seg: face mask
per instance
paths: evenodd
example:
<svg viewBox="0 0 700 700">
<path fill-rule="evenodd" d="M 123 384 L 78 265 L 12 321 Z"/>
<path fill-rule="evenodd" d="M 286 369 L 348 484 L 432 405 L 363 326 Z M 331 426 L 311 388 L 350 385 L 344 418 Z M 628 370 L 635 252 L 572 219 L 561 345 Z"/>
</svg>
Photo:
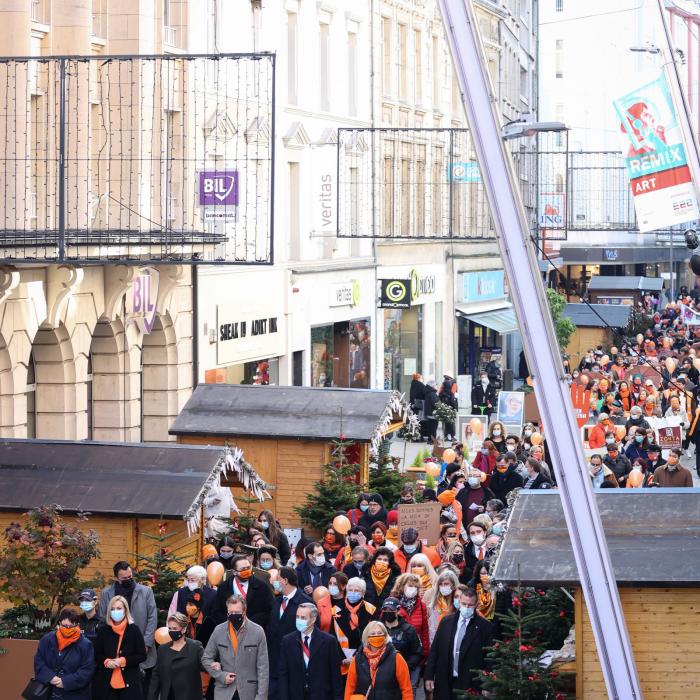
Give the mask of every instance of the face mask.
<svg viewBox="0 0 700 700">
<path fill-rule="evenodd" d="M 515 452 L 517 448 L 518 447 L 514 444 L 507 444 L 507 450 L 513 452 Z"/>
<path fill-rule="evenodd" d="M 329 592 L 331 596 L 335 597 L 339 596 L 339 587 L 334 585 L 330 585 L 328 588 Z"/>
<path fill-rule="evenodd" d="M 465 619 L 469 619 L 473 616 L 474 612 L 474 608 L 468 607 L 461 607 L 461 605 L 459 611 L 461 616 Z"/>
<path fill-rule="evenodd" d="M 480 452 L 484 455 L 488 455 L 489 453 L 489 452 L 488 448 L 481 448 Z"/>
<path fill-rule="evenodd" d="M 675 471 L 677 468 L 677 462 L 674 462 L 668 461 L 668 469 L 671 471 Z"/>
<path fill-rule="evenodd" d="M 508 468 L 507 464 L 501 464 L 496 466 L 497 471 L 501 473 L 505 473 L 506 472 Z"/>
<path fill-rule="evenodd" d="M 128 592 L 129 591 L 133 590 L 135 583 L 133 579 L 133 578 L 118 582 L 119 587 L 123 590 Z"/>
<path fill-rule="evenodd" d="M 194 582 L 187 581 L 185 585 L 191 591 L 195 591 L 198 587 L 198 583 Z"/>
<path fill-rule="evenodd" d="M 471 535 L 471 541 L 477 546 L 478 546 L 482 545 L 485 539 L 483 535 Z"/>
<path fill-rule="evenodd" d="M 366 512 L 368 509 L 368 505 L 360 505 L 360 509 L 362 512 Z"/>
<path fill-rule="evenodd" d="M 452 592 L 452 587 L 449 585 L 444 585 L 439 587 L 440 594 L 446 597 L 450 595 Z"/>
<path fill-rule="evenodd" d="M 384 635 L 368 635 L 368 641 L 369 645 L 376 649 L 378 649 L 384 646 L 386 641 Z"/>
<path fill-rule="evenodd" d="M 360 571 L 363 569 L 364 565 L 364 560 L 362 561 L 353 561 L 353 563 L 358 571 Z"/>
<path fill-rule="evenodd" d="M 244 617 L 242 613 L 231 613 L 226 617 L 230 623 L 235 630 L 239 630 L 243 623 Z"/>
<path fill-rule="evenodd" d="M 463 561 L 464 557 L 463 553 L 459 552 L 453 553 L 452 560 L 455 562 L 459 563 Z"/>
<path fill-rule="evenodd" d="M 524 436 L 528 438 L 532 435 L 532 431 L 530 430 L 525 430 L 524 432 Z"/>
<path fill-rule="evenodd" d="M 320 567 L 324 565 L 326 561 L 325 557 L 326 556 L 320 555 L 314 558 L 314 562 L 316 566 Z"/>
<path fill-rule="evenodd" d="M 246 581 L 252 576 L 252 569 L 244 569 L 246 570 L 242 570 L 238 571 L 236 575 L 241 579 L 241 580 Z"/>
<path fill-rule="evenodd" d="M 125 616 L 125 611 L 121 609 L 114 609 L 110 611 L 110 616 L 113 621 L 117 623 L 121 622 Z"/>
<path fill-rule="evenodd" d="M 405 552 L 409 554 L 413 554 L 416 551 L 417 547 L 415 544 L 404 544 L 403 548 Z"/>
<path fill-rule="evenodd" d="M 455 487 L 457 491 L 461 491 L 464 487 L 465 486 L 464 482 L 460 482 Z"/>
<path fill-rule="evenodd" d="M 268 570 L 272 569 L 273 565 L 273 562 L 269 561 L 263 561 L 261 562 L 260 563 L 260 568 L 264 570 Z"/>
<path fill-rule="evenodd" d="M 643 441 L 644 437 L 642 436 L 635 436 L 635 442 L 641 444 Z"/>
<path fill-rule="evenodd" d="M 298 618 L 296 618 L 295 623 L 297 631 L 301 633 L 305 631 L 308 628 L 308 624 L 306 620 Z"/>
<path fill-rule="evenodd" d="M 169 630 L 168 633 L 172 641 L 177 641 L 181 639 L 183 635 L 182 631 L 176 630 Z"/>
<path fill-rule="evenodd" d="M 454 608 L 457 610 L 460 610 L 460 601 L 458 597 L 455 597 L 453 601 Z"/>
<path fill-rule="evenodd" d="M 502 433 L 502 432 L 499 428 L 493 430 L 493 435 L 497 437 L 501 435 Z"/>
<path fill-rule="evenodd" d="M 392 623 L 396 621 L 397 619 L 397 613 L 392 611 L 387 611 L 383 613 L 383 619 L 387 622 Z"/>
<path fill-rule="evenodd" d="M 477 488 L 480 484 L 481 483 L 480 478 L 476 477 L 469 477 L 468 482 L 471 488 Z"/>
<path fill-rule="evenodd" d="M 492 528 L 492 530 L 493 534 L 500 535 L 502 532 L 502 525 L 498 524 L 494 524 Z"/>
<path fill-rule="evenodd" d="M 94 607 L 94 603 L 89 601 L 81 601 L 80 604 L 80 608 L 85 612 L 90 612 Z"/>
<path fill-rule="evenodd" d="M 377 561 L 376 563 L 375 561 L 374 568 L 375 568 L 377 572 L 383 572 L 387 570 L 389 565 L 385 562 L 381 561 Z"/>
<path fill-rule="evenodd" d="M 223 559 L 227 560 L 233 557 L 233 552 L 220 552 L 219 556 Z"/>
<path fill-rule="evenodd" d="M 613 437 L 608 437 L 610 438 L 606 438 L 605 442 L 607 443 L 605 444 L 612 444 L 615 442 L 615 438 Z"/>
<path fill-rule="evenodd" d="M 485 375 L 484 377 L 481 377 L 481 382 L 482 384 L 486 384 L 488 383 L 488 379 Z"/>
<path fill-rule="evenodd" d="M 420 577 L 424 575 L 425 575 L 426 571 L 425 567 L 421 566 L 414 566 L 411 572 Z"/>
<path fill-rule="evenodd" d="M 262 528 L 265 530 L 269 529 L 269 523 L 266 521 L 262 521 L 261 524 Z"/>
<path fill-rule="evenodd" d="M 275 580 L 274 582 L 273 580 L 273 586 L 274 590 L 278 592 L 281 591 L 281 584 L 279 580 Z"/>
<path fill-rule="evenodd" d="M 406 586 L 404 590 L 404 594 L 406 598 L 411 599 L 416 597 L 418 591 L 416 587 L 412 586 Z"/>
<path fill-rule="evenodd" d="M 362 593 L 355 591 L 349 591 L 347 594 L 347 599 L 350 604 L 354 605 L 358 603 L 362 598 Z"/>
<path fill-rule="evenodd" d="M 372 535 L 372 539 L 375 543 L 380 544 L 384 541 L 384 535 L 381 533 L 376 533 Z"/>
</svg>

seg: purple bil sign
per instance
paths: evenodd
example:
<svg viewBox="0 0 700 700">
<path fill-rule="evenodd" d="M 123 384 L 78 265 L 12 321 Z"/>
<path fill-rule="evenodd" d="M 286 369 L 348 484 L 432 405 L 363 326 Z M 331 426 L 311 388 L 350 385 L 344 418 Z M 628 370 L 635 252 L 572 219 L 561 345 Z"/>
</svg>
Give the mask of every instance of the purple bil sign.
<svg viewBox="0 0 700 700">
<path fill-rule="evenodd" d="M 202 171 L 199 175 L 199 202 L 200 206 L 238 206 L 238 171 Z"/>
</svg>

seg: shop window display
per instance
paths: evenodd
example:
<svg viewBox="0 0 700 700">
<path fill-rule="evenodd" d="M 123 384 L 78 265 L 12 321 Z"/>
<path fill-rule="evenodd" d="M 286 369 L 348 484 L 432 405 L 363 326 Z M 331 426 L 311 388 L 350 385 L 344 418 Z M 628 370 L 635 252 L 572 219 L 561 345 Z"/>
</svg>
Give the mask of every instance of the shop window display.
<svg viewBox="0 0 700 700">
<path fill-rule="evenodd" d="M 357 320 L 346 322 L 342 322 L 311 328 L 311 385 L 318 387 L 369 388 L 371 376 L 371 336 L 369 320 Z"/>
</svg>

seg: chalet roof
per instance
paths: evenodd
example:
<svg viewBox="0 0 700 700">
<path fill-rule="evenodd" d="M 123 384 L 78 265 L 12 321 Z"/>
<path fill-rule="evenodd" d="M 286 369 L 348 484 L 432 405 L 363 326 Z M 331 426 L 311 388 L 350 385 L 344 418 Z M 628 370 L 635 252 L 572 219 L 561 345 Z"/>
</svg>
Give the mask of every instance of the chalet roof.
<svg viewBox="0 0 700 700">
<path fill-rule="evenodd" d="M 660 489 L 606 489 L 597 491 L 595 495 L 606 535 L 612 564 L 619 586 L 700 586 L 700 488 L 665 488 Z M 511 584 L 554 586 L 579 586 L 578 574 L 564 517 L 560 494 L 556 491 L 521 491 L 513 507 L 494 572 L 495 580 Z"/>
<path fill-rule="evenodd" d="M 570 319 L 578 327 L 593 327 L 604 328 L 608 326 L 612 328 L 625 328 L 628 324 L 632 307 L 628 305 L 616 304 L 599 304 L 567 303 L 563 310 L 563 315 Z"/>
<path fill-rule="evenodd" d="M 56 504 L 70 512 L 84 511 L 99 514 L 145 517 L 184 518 L 192 531 L 199 527 L 199 507 L 208 490 L 223 474 L 233 470 L 246 488 L 261 500 L 266 497 L 266 485 L 243 459 L 242 451 L 202 446 L 186 446 L 158 443 L 124 443 L 1 439 L 0 444 L 0 511 L 25 511 L 41 505 Z"/>
<path fill-rule="evenodd" d="M 372 442 L 376 448 L 383 429 L 396 420 L 416 420 L 399 392 L 355 389 L 216 384 L 199 384 L 169 430 L 171 435 L 205 435 L 274 438 L 297 438 L 315 440 L 327 440 L 338 437 L 341 433 L 350 439 L 362 442 Z"/>
</svg>

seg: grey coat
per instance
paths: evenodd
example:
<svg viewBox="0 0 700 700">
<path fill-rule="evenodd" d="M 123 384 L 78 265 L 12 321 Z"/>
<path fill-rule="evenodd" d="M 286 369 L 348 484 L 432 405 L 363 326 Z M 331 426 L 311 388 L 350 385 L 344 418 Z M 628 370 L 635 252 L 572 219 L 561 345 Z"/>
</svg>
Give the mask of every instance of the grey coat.
<svg viewBox="0 0 700 700">
<path fill-rule="evenodd" d="M 264 631 L 261 626 L 247 619 L 238 634 L 238 653 L 234 655 L 229 635 L 228 622 L 218 625 L 214 630 L 206 647 L 202 661 L 203 666 L 215 681 L 214 700 L 231 700 L 237 690 L 241 700 L 268 700 L 269 668 L 267 646 Z M 224 681 L 226 673 L 235 673 L 236 677 L 233 683 L 227 686 Z M 212 662 L 218 662 L 222 665 L 220 672 L 211 668 Z"/>
<path fill-rule="evenodd" d="M 143 635 L 148 652 L 146 660 L 140 665 L 144 669 L 152 668 L 156 662 L 156 651 L 154 637 L 157 626 L 157 608 L 153 592 L 150 587 L 136 583 L 131 599 L 130 611 L 135 623 Z M 100 601 L 99 615 L 103 620 L 107 620 L 107 610 L 110 600 L 115 596 L 115 584 L 113 583 L 101 592 Z"/>
</svg>

